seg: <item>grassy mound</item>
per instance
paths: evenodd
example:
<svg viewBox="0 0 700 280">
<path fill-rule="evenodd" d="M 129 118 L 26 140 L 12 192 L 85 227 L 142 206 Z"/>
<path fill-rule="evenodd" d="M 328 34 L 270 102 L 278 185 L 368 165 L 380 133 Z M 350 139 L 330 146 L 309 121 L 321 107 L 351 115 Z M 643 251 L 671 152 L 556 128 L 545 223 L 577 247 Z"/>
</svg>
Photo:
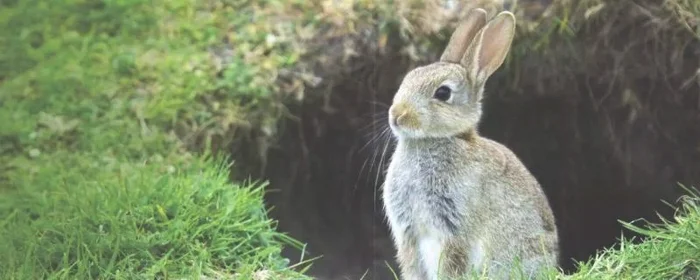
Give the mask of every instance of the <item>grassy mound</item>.
<svg viewBox="0 0 700 280">
<path fill-rule="evenodd" d="M 297 279 L 305 276 L 290 269 L 280 252 L 283 246 L 299 246 L 297 242 L 275 231 L 275 223 L 268 218 L 263 203 L 263 185 L 256 183 L 229 184 L 227 165 L 190 152 L 195 145 L 203 149 L 215 137 L 226 137 L 233 123 L 244 127 L 246 117 L 240 101 L 262 99 L 273 91 L 274 83 L 266 80 L 266 74 L 294 57 L 291 52 L 280 50 L 263 62 L 247 60 L 245 45 L 222 56 L 215 49 L 231 30 L 236 30 L 234 42 L 265 43 L 264 33 L 248 27 L 254 7 L 244 2 L 168 1 L 73 1 L 3 1 L 0 5 L 0 23 L 5 27 L 0 32 L 0 120 L 0 216 L 0 279 L 151 279 L 158 277 L 196 279 L 202 276 L 221 278 L 235 273 L 242 278 L 279 276 Z"/>
<path fill-rule="evenodd" d="M 23 184 L 15 189 L 4 191 L 0 203 L 0 213 L 4 216 L 0 229 L 0 279 L 151 279 L 155 277 L 197 279 L 202 276 L 221 277 L 235 275 L 249 280 L 255 273 L 273 273 L 286 277 L 302 277 L 286 269 L 290 263 L 279 256 L 283 243 L 298 244 L 275 231 L 274 224 L 267 217 L 262 203 L 263 185 L 255 184 L 231 185 L 228 181 L 227 165 L 193 160 L 186 166 L 181 165 L 164 167 L 160 162 L 143 163 L 120 160 L 110 161 L 97 154 L 68 155 L 63 151 L 41 159 L 47 164 L 36 166 L 36 170 L 13 179 Z"/>
</svg>

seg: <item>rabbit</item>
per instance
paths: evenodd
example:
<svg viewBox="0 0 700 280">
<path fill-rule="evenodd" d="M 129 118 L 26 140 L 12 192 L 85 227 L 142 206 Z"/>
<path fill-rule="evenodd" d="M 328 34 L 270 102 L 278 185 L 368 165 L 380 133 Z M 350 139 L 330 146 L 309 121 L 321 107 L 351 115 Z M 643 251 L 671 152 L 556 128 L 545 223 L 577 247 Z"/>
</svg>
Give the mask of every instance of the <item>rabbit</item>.
<svg viewBox="0 0 700 280">
<path fill-rule="evenodd" d="M 544 192 L 536 179 L 513 152 L 500 143 L 480 136 L 476 129 L 482 114 L 481 103 L 485 82 L 503 64 L 515 34 L 515 17 L 511 12 L 502 11 L 487 22 L 485 9 L 476 8 L 467 13 L 466 18 L 459 23 L 438 62 L 417 67 L 405 75 L 392 101 L 389 111 L 389 125 L 396 142 L 386 173 L 382 191 L 383 205 L 393 242 L 397 250 L 396 258 L 402 279 L 438 279 L 458 277 L 479 271 L 491 279 L 507 279 L 518 261 L 518 271 L 532 277 L 546 269 L 559 267 L 559 245 L 556 221 Z"/>
</svg>

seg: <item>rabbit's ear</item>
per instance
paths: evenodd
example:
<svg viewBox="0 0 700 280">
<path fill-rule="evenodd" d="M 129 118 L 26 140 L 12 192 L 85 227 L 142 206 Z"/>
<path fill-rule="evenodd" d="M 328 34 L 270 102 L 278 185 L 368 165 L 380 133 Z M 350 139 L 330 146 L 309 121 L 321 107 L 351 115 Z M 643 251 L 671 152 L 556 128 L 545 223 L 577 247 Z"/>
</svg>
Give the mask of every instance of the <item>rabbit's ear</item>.
<svg viewBox="0 0 700 280">
<path fill-rule="evenodd" d="M 466 17 L 461 22 L 453 33 L 440 59 L 441 62 L 459 63 L 464 55 L 469 44 L 477 33 L 486 23 L 487 14 L 485 10 L 480 8 L 476 8 L 467 13 Z"/>
<path fill-rule="evenodd" d="M 500 13 L 484 26 L 476 36 L 469 46 L 460 63 L 467 69 L 470 76 L 475 82 L 482 83 L 496 71 L 503 63 L 510 49 L 511 44 L 513 40 L 515 31 L 515 17 L 511 12 L 505 11 Z"/>
</svg>

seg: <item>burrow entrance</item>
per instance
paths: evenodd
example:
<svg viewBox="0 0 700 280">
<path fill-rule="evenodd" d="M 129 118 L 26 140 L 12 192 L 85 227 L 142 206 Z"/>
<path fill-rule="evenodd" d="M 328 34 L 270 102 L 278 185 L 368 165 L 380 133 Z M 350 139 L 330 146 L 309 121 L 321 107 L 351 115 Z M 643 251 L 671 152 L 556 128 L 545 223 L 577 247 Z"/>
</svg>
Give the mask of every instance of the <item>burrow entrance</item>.
<svg viewBox="0 0 700 280">
<path fill-rule="evenodd" d="M 534 55 L 517 66 L 525 69 L 516 88 L 505 70 L 497 73 L 487 85 L 484 118 L 480 127 L 481 134 L 505 144 L 515 152 L 541 183 L 555 212 L 561 237 L 562 267 L 570 272 L 574 260 L 586 260 L 599 250 L 614 245 L 622 231 L 630 238 L 632 234 L 624 230 L 618 220 L 631 221 L 642 218 L 655 222 L 658 214 L 670 215 L 673 210 L 662 201 L 673 202 L 683 193 L 676 183 L 692 185 L 700 181 L 700 101 L 698 85 L 686 83 L 687 75 L 697 64 L 684 67 L 671 75 L 677 65 L 666 69 L 642 70 L 634 67 L 659 68 L 654 54 L 611 59 L 617 48 L 624 49 L 624 45 L 608 45 L 608 52 L 599 55 L 582 50 L 572 50 L 583 55 L 579 67 Z M 366 273 L 365 279 L 393 279 L 386 264 L 395 268 L 393 247 L 385 224 L 379 187 L 383 180 L 381 174 L 392 147 L 391 139 L 381 134 L 386 127 L 386 110 L 403 76 L 413 65 L 396 51 L 382 55 L 370 53 L 358 59 L 348 73 L 328 84 L 329 99 L 318 98 L 290 108 L 297 118 L 284 123 L 282 137 L 270 152 L 263 177 L 269 179 L 271 184 L 267 202 L 273 207 L 272 216 L 279 221 L 279 229 L 308 244 L 307 251 L 313 256 L 323 255 L 313 266 L 310 273 L 320 279 L 358 279 Z M 535 70 L 541 62 L 559 66 L 565 75 L 549 78 Z M 623 82 L 611 76 L 610 68 L 620 72 L 619 67 L 630 67 Z M 700 53 L 687 50 L 685 59 L 697 61 Z M 289 250 L 286 254 L 293 262 L 299 259 L 299 251 Z M 661 82 L 657 71 L 666 71 Z"/>
</svg>

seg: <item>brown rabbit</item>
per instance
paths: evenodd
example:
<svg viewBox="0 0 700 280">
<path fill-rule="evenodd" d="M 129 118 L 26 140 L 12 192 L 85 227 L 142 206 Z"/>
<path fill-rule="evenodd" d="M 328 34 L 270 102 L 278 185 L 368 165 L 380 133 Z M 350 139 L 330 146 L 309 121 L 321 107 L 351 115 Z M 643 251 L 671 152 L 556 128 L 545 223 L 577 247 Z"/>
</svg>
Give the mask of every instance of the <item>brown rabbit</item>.
<svg viewBox="0 0 700 280">
<path fill-rule="evenodd" d="M 515 18 L 511 12 L 501 12 L 487 23 L 484 9 L 473 9 L 456 29 L 439 61 L 413 70 L 406 75 L 395 96 L 389 111 L 390 126 L 398 142 L 389 166 L 383 192 L 384 205 L 397 253 L 402 279 L 438 279 L 438 276 L 458 277 L 474 271 L 481 271 L 492 279 L 508 278 L 511 271 L 517 268 L 531 277 L 546 269 L 554 268 L 558 265 L 559 247 L 556 223 L 547 199 L 538 182 L 513 152 L 501 144 L 480 136 L 476 129 L 481 116 L 481 103 L 485 81 L 503 64 L 511 45 L 515 30 Z M 517 260 L 522 266 L 515 266 Z"/>
</svg>

